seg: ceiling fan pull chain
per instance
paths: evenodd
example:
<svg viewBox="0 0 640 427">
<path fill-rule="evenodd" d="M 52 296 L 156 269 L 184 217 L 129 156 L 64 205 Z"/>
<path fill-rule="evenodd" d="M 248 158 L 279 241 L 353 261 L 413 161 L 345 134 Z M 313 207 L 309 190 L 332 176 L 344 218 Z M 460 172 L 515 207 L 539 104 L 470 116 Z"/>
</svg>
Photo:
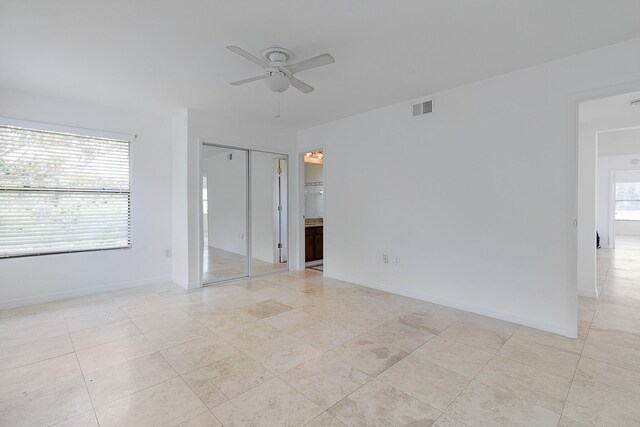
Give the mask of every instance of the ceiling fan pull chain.
<svg viewBox="0 0 640 427">
<path fill-rule="evenodd" d="M 280 91 L 279 91 L 275 93 L 277 93 L 277 114 L 274 118 L 280 119 Z"/>
</svg>

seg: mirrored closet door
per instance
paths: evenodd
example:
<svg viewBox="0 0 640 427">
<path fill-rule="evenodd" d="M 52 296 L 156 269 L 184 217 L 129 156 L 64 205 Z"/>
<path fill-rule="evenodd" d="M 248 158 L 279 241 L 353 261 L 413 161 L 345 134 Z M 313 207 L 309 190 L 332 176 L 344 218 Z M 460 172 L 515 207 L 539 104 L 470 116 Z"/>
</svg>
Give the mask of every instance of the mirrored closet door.
<svg viewBox="0 0 640 427">
<path fill-rule="evenodd" d="M 202 199 L 203 261 L 203 283 L 211 283 L 249 276 L 248 249 L 248 167 L 248 151 L 242 150 L 203 145 L 201 161 Z"/>
<path fill-rule="evenodd" d="M 282 154 L 240 149 L 204 143 L 202 147 L 201 162 L 202 197 L 202 278 L 205 285 L 246 277 L 268 274 L 288 269 L 288 253 L 287 249 L 288 233 L 287 221 L 288 203 L 288 189 L 287 185 L 288 157 Z"/>
<path fill-rule="evenodd" d="M 258 275 L 288 269 L 286 244 L 287 240 L 287 157 L 280 154 L 250 151 L 251 189 L 251 263 L 252 275 Z"/>
</svg>

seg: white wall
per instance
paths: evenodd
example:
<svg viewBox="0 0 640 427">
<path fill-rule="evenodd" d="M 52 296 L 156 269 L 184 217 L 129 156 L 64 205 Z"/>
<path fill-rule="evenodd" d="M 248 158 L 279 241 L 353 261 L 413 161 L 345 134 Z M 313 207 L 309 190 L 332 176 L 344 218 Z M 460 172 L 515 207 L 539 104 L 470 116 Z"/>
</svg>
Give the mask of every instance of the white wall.
<svg viewBox="0 0 640 427">
<path fill-rule="evenodd" d="M 188 132 L 188 110 L 184 109 L 172 119 L 172 207 L 172 222 L 171 226 L 172 238 L 172 281 L 188 288 L 189 262 L 188 232 L 188 194 L 185 190 L 187 186 Z"/>
<path fill-rule="evenodd" d="M 169 280 L 171 276 L 171 259 L 165 256 L 164 251 L 171 248 L 171 121 L 165 118 L 144 115 L 67 100 L 37 96 L 16 91 L 0 90 L 0 116 L 5 117 L 82 128 L 95 129 L 130 134 L 138 134 L 138 138 L 132 144 L 132 249 L 5 259 L 0 259 L 0 307 L 27 304 L 34 302 L 102 291 L 119 287 Z"/>
<path fill-rule="evenodd" d="M 325 179 L 325 275 L 494 316 L 570 336 L 576 336 L 577 314 L 577 232 L 572 223 L 577 216 L 576 148 L 577 134 L 577 93 L 640 79 L 640 39 L 627 42 L 432 95 L 435 113 L 413 119 L 410 106 L 420 98 L 298 132 L 299 151 L 311 148 L 323 148 L 327 157 Z M 398 265 L 381 263 L 384 252 L 401 260 Z M 362 152 L 367 153 L 367 162 L 362 161 Z"/>
</svg>

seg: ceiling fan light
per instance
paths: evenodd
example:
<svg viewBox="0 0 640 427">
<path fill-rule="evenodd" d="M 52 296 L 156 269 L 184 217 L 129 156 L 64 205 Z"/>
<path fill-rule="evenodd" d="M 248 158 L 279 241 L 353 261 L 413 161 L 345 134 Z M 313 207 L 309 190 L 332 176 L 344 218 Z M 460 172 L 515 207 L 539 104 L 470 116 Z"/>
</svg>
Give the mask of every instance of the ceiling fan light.
<svg viewBox="0 0 640 427">
<path fill-rule="evenodd" d="M 285 91 L 289 88 L 290 84 L 290 80 L 285 74 L 281 72 L 271 73 L 271 75 L 265 79 L 267 86 L 271 91 L 276 93 Z"/>
</svg>

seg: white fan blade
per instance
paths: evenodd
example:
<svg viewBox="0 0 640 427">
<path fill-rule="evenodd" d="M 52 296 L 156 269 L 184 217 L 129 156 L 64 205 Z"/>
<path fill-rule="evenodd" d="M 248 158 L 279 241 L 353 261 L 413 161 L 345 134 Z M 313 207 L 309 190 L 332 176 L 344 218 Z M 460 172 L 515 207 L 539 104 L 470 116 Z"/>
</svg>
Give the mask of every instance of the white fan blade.
<svg viewBox="0 0 640 427">
<path fill-rule="evenodd" d="M 290 78 L 292 86 L 301 91 L 304 93 L 309 93 L 315 90 L 314 89 L 314 88 L 307 84 L 292 76 Z"/>
<path fill-rule="evenodd" d="M 247 52 L 241 48 L 237 46 L 227 46 L 228 49 L 237 54 L 255 63 L 264 69 L 266 69 L 270 68 L 270 65 L 264 61 L 253 55 Z"/>
<path fill-rule="evenodd" d="M 250 78 L 245 79 L 237 81 L 231 82 L 230 85 L 239 85 L 255 81 L 265 79 L 267 76 L 263 74 L 264 75 L 257 76 Z"/>
<path fill-rule="evenodd" d="M 292 74 L 309 69 L 331 64 L 335 62 L 334 58 L 329 54 L 324 54 L 290 65 L 286 65 L 285 68 Z"/>
</svg>

